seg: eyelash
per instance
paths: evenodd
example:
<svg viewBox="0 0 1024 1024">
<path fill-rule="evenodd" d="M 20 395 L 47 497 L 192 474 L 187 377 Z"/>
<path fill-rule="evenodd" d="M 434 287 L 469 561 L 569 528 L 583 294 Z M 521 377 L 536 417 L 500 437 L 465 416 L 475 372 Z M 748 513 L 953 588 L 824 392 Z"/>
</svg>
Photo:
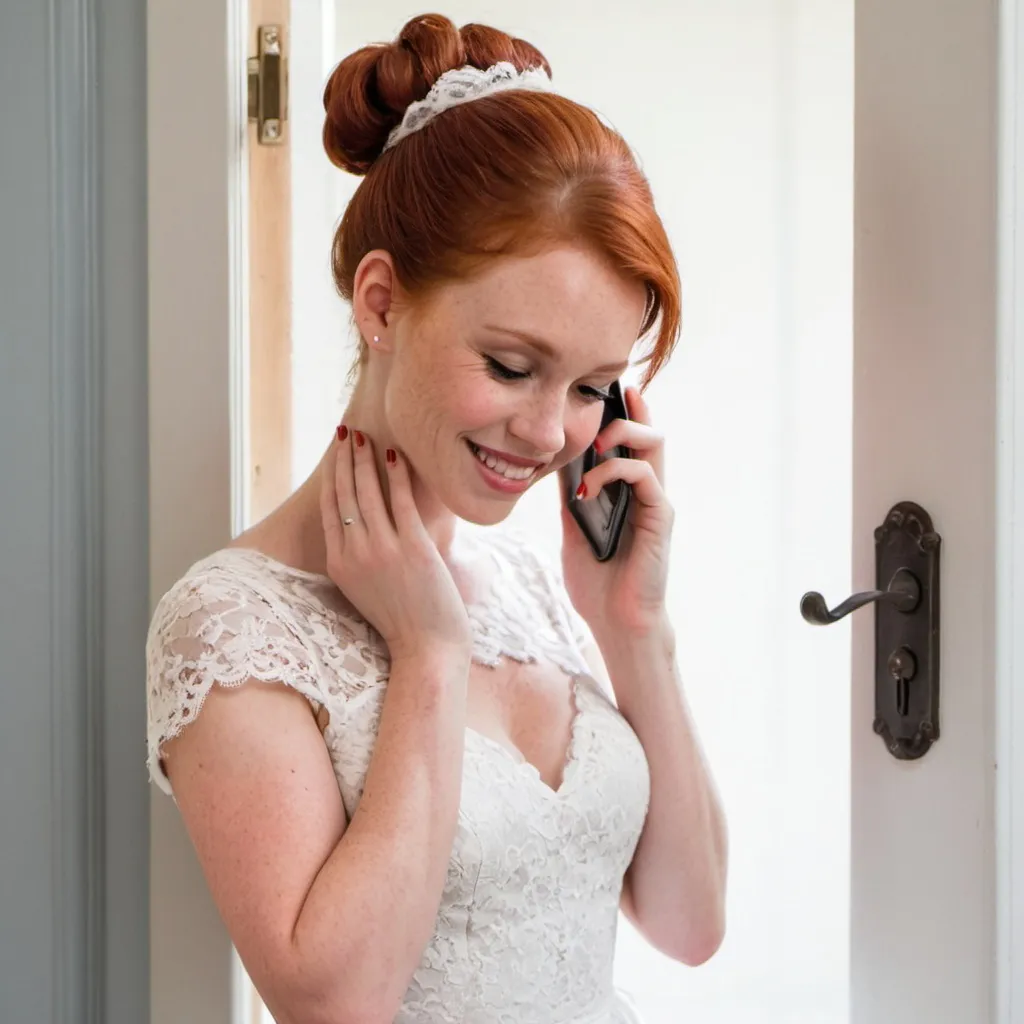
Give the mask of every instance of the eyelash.
<svg viewBox="0 0 1024 1024">
<path fill-rule="evenodd" d="M 526 379 L 530 376 L 530 372 L 513 370 L 490 356 L 484 356 L 488 369 L 492 376 L 499 380 L 506 381 L 516 381 Z M 600 401 L 606 401 L 611 396 L 608 392 L 586 385 L 582 385 L 579 390 L 581 397 L 587 402 Z"/>
</svg>

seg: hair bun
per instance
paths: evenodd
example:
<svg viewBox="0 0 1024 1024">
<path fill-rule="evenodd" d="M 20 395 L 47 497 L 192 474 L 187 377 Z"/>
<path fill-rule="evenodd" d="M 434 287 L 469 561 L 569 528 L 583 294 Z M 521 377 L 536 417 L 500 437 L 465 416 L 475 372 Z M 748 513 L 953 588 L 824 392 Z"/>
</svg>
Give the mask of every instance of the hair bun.
<svg viewBox="0 0 1024 1024">
<path fill-rule="evenodd" d="M 335 165 L 354 174 L 365 174 L 384 148 L 389 134 L 401 121 L 409 105 L 424 98 L 435 81 L 447 71 L 470 64 L 483 70 L 500 61 L 511 61 L 519 70 L 542 66 L 550 76 L 550 67 L 541 53 L 530 44 L 488 26 L 472 24 L 459 30 L 449 18 L 439 14 L 425 14 L 407 22 L 394 43 L 367 45 L 341 61 L 330 76 L 323 97 L 325 112 L 323 143 L 328 156 Z"/>
</svg>

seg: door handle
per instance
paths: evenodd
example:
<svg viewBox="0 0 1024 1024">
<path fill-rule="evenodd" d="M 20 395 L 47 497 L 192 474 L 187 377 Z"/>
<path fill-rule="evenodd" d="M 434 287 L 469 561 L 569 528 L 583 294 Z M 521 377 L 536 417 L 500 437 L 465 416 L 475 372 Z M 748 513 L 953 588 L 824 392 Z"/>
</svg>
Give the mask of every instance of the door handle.
<svg viewBox="0 0 1024 1024">
<path fill-rule="evenodd" d="M 882 525 L 876 529 L 876 589 L 854 594 L 830 611 L 821 593 L 811 591 L 803 595 L 799 607 L 804 620 L 815 625 L 828 625 L 869 604 L 875 604 L 875 714 L 873 727 L 892 755 L 904 761 L 922 757 L 939 737 L 939 556 L 941 541 L 926 510 L 911 502 L 900 502 L 891 509 Z"/>
<path fill-rule="evenodd" d="M 851 612 L 869 603 L 878 602 L 887 602 L 904 613 L 911 612 L 919 605 L 921 589 L 917 578 L 907 569 L 901 568 L 894 575 L 886 590 L 873 590 L 852 595 L 833 610 L 829 610 L 822 595 L 816 592 L 808 592 L 802 598 L 800 608 L 802 615 L 807 622 L 817 625 L 827 625 L 835 622 Z"/>
</svg>

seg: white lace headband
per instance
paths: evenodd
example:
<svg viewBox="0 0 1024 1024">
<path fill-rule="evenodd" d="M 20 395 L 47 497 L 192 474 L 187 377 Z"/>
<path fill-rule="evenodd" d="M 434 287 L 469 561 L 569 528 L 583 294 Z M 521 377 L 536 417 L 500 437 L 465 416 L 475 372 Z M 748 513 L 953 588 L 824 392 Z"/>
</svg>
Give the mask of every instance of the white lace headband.
<svg viewBox="0 0 1024 1024">
<path fill-rule="evenodd" d="M 400 124 L 391 131 L 382 152 L 386 152 L 409 135 L 422 128 L 443 111 L 464 103 L 479 99 L 497 92 L 513 89 L 526 89 L 540 91 L 552 91 L 551 81 L 541 68 L 533 68 L 520 72 L 510 62 L 500 62 L 484 70 L 469 66 L 450 70 L 439 77 L 424 98 L 409 105 Z"/>
</svg>

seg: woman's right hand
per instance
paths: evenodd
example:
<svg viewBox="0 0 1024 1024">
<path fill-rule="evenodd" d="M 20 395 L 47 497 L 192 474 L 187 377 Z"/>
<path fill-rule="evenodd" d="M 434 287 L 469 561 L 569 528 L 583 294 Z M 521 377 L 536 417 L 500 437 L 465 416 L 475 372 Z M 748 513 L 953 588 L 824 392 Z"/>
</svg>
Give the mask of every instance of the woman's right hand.
<svg viewBox="0 0 1024 1024">
<path fill-rule="evenodd" d="M 424 526 L 413 497 L 408 464 L 401 454 L 392 449 L 387 450 L 386 469 L 390 495 L 390 515 L 381 485 L 373 445 L 367 436 L 342 425 L 323 465 L 320 506 L 327 553 L 327 571 L 330 578 L 387 643 L 392 660 L 421 655 L 432 646 L 459 649 L 468 654 L 471 647 L 471 630 L 466 608 L 450 572 Z"/>
</svg>

